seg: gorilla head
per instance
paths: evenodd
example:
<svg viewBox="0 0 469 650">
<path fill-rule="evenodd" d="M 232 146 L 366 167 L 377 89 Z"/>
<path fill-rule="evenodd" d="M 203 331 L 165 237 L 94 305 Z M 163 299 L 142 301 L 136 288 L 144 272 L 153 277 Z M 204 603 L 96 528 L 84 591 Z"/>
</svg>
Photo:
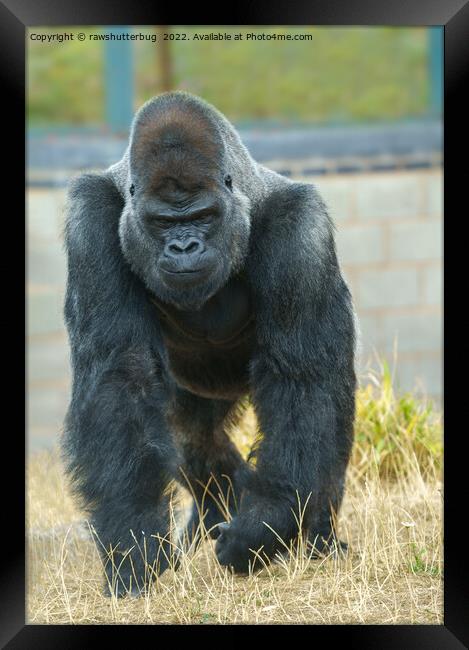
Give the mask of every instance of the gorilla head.
<svg viewBox="0 0 469 650">
<path fill-rule="evenodd" d="M 230 166 L 220 128 L 199 103 L 195 105 L 188 99 L 183 103 L 180 96 L 170 95 L 148 103 L 137 113 L 133 125 L 129 150 L 130 176 L 127 199 L 120 226 L 120 239 L 125 256 L 134 271 L 156 297 L 182 310 L 197 310 L 225 284 L 230 276 L 240 268 L 247 253 L 250 227 L 249 216 L 250 202 L 237 185 L 237 180 Z"/>
</svg>

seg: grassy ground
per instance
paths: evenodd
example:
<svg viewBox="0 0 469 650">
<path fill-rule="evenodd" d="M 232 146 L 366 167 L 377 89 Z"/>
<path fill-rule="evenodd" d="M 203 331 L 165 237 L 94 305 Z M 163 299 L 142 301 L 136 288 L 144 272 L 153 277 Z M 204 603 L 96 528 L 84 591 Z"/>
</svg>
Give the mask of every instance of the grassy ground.
<svg viewBox="0 0 469 650">
<path fill-rule="evenodd" d="M 339 519 L 340 537 L 350 544 L 347 557 L 310 558 L 307 549 L 300 545 L 255 575 L 235 577 L 217 564 L 211 540 L 185 553 L 177 571 L 167 571 L 143 599 L 107 599 L 102 594 L 102 571 L 100 560 L 86 523 L 69 496 L 56 452 L 43 452 L 32 457 L 28 469 L 28 618 L 31 623 L 431 623 L 442 623 L 442 499 L 440 477 L 442 450 L 440 417 L 427 406 L 417 402 L 410 396 L 397 398 L 393 392 L 389 373 L 386 369 L 378 381 L 375 376 L 358 394 L 356 441 L 348 476 L 346 496 Z M 250 409 L 235 435 L 241 449 L 245 452 L 256 431 L 255 417 Z"/>
</svg>

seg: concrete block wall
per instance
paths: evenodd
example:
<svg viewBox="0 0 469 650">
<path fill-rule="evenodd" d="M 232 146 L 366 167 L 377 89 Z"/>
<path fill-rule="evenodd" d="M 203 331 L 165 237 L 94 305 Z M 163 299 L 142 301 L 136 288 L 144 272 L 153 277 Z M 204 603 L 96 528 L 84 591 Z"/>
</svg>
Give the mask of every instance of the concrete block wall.
<svg viewBox="0 0 469 650">
<path fill-rule="evenodd" d="M 28 190 L 26 207 L 27 213 L 27 389 L 27 412 L 28 446 L 30 451 L 50 446 L 55 443 L 62 427 L 70 392 L 70 371 L 68 342 L 62 316 L 66 273 L 66 261 L 62 243 L 63 217 L 65 198 L 65 190 L 41 190 Z"/>
<path fill-rule="evenodd" d="M 393 364 L 394 352 L 396 348 L 395 383 L 401 391 L 414 390 L 442 403 L 442 315 L 443 179 L 441 169 L 436 169 L 344 176 L 328 176 L 312 179 L 325 200 L 337 228 L 337 248 L 344 272 L 353 295 L 361 326 L 362 357 L 361 366 L 364 371 L 377 354 Z"/>
<path fill-rule="evenodd" d="M 362 371 L 374 360 L 374 352 L 392 362 L 394 342 L 397 336 L 397 362 L 394 379 L 401 390 L 418 389 L 437 400 L 441 400 L 442 382 L 442 174 L 440 169 L 302 178 L 315 183 L 327 204 L 337 228 L 337 248 L 344 272 L 352 292 L 361 326 L 362 356 L 360 364 Z M 62 245 L 63 214 L 66 191 L 62 189 L 30 189 L 27 198 L 27 236 L 28 429 L 30 451 L 54 444 L 62 426 L 70 389 L 69 351 L 62 315 L 66 269 L 66 263 Z"/>
</svg>

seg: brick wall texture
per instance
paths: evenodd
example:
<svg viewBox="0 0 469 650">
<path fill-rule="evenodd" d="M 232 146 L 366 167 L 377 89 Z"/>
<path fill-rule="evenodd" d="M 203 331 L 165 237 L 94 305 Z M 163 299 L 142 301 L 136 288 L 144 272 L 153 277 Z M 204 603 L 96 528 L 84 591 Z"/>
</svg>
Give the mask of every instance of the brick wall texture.
<svg viewBox="0 0 469 650">
<path fill-rule="evenodd" d="M 362 350 L 360 364 L 363 373 L 380 358 L 385 358 L 394 369 L 395 385 L 401 391 L 413 390 L 440 403 L 442 399 L 442 309 L 443 181 L 441 168 L 422 171 L 381 173 L 352 176 L 327 176 L 313 180 L 326 202 L 337 228 L 337 248 L 345 276 L 351 289 L 360 323 Z"/>
<path fill-rule="evenodd" d="M 315 184 L 326 202 L 337 229 L 336 238 L 339 257 L 353 296 L 361 328 L 361 353 L 359 363 L 361 381 L 366 382 L 366 370 L 377 365 L 379 359 L 386 358 L 394 370 L 395 384 L 399 391 L 413 390 L 441 403 L 442 391 L 442 286 L 443 206 L 441 169 L 316 177 L 295 177 Z M 30 189 L 27 198 L 27 263 L 28 407 L 29 449 L 33 450 L 53 444 L 61 430 L 70 388 L 69 352 L 62 316 L 66 268 L 62 237 L 65 190 Z"/>
</svg>

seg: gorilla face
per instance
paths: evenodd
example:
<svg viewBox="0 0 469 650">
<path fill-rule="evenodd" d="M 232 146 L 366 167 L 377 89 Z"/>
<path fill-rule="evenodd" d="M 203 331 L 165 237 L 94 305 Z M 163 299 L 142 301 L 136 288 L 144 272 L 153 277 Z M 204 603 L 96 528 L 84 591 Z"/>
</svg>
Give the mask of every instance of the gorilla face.
<svg viewBox="0 0 469 650">
<path fill-rule="evenodd" d="M 180 110 L 175 113 L 144 115 L 134 125 L 130 155 L 132 183 L 129 189 L 129 199 L 123 212 L 120 227 L 121 244 L 127 260 L 152 293 L 162 300 L 182 310 L 197 310 L 224 285 L 232 274 L 239 270 L 247 253 L 250 227 L 249 216 L 249 201 L 236 187 L 236 181 L 223 164 L 224 150 L 215 130 L 199 116 L 181 114 Z"/>
</svg>

